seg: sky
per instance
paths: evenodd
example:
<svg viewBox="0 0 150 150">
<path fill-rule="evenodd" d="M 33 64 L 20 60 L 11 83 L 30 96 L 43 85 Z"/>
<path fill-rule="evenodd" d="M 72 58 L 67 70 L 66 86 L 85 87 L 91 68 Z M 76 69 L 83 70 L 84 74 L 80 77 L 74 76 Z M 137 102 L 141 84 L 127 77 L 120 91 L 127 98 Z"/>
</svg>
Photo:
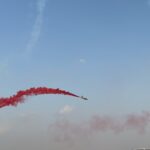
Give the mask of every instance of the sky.
<svg viewBox="0 0 150 150">
<path fill-rule="evenodd" d="M 18 90 L 32 87 L 45 86 L 52 88 L 60 88 L 82 96 L 88 97 L 89 101 L 83 101 L 73 97 L 57 95 L 47 95 L 32 97 L 28 97 L 26 102 L 15 107 L 5 107 L 0 109 L 0 147 L 4 150 L 14 149 L 45 150 L 64 150 L 68 149 L 73 150 L 77 149 L 88 150 L 108 150 L 113 149 L 132 150 L 142 147 L 150 148 L 149 140 L 150 138 L 149 122 L 150 118 L 149 105 L 150 107 L 150 97 L 149 93 L 150 85 L 150 41 L 150 1 L 146 0 L 62 0 L 12 0 L 0 0 L 0 16 L 1 20 L 0 31 L 0 92 L 1 97 L 7 97 L 14 94 Z"/>
</svg>

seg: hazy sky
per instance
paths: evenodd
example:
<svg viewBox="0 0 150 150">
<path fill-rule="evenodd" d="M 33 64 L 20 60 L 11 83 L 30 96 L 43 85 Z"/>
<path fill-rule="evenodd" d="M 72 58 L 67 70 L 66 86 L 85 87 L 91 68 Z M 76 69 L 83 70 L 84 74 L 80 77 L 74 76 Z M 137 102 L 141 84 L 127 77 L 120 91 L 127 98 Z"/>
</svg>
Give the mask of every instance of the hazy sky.
<svg viewBox="0 0 150 150">
<path fill-rule="evenodd" d="M 85 150 L 117 150 L 115 149 L 129 150 L 141 147 L 150 147 L 149 141 L 150 137 L 150 130 L 148 130 L 150 117 L 149 111 L 150 101 L 150 49 L 150 1 L 146 0 L 45 0 L 0 0 L 0 18 L 1 18 L 0 31 L 0 95 L 6 97 L 13 94 L 20 89 L 24 89 L 35 86 L 45 86 L 64 89 L 75 93 L 75 94 L 87 96 L 90 100 L 85 102 L 72 97 L 56 95 L 50 95 L 34 97 L 28 97 L 27 102 L 16 107 L 5 107 L 0 110 L 0 145 L 1 149 L 6 150 L 14 149 L 15 150 L 50 150 L 64 150 L 68 149 L 73 150 L 80 149 Z"/>
</svg>

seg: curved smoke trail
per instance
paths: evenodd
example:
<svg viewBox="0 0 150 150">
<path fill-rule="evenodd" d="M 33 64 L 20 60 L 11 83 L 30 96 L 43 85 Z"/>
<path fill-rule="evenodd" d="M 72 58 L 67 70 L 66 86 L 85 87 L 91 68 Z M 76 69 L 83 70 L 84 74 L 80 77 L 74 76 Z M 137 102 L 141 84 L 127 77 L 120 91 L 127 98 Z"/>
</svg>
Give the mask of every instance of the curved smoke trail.
<svg viewBox="0 0 150 150">
<path fill-rule="evenodd" d="M 25 100 L 24 97 L 27 96 L 32 96 L 46 94 L 61 94 L 65 95 L 72 96 L 80 98 L 83 98 L 79 96 L 74 94 L 67 91 L 61 90 L 57 88 L 57 89 L 50 88 L 44 87 L 40 87 L 34 88 L 35 87 L 28 89 L 20 91 L 18 91 L 15 95 L 5 98 L 1 97 L 3 98 L 0 98 L 0 108 L 7 106 L 15 106 L 19 103 L 25 102 L 23 101 Z"/>
</svg>

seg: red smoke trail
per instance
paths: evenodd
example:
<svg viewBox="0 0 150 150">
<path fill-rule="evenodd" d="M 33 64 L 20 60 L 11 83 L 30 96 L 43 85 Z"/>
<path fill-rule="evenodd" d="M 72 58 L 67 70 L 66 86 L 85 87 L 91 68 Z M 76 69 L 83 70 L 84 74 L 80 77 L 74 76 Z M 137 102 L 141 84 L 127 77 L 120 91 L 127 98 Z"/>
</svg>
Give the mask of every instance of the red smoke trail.
<svg viewBox="0 0 150 150">
<path fill-rule="evenodd" d="M 11 105 L 14 106 L 15 106 L 19 103 L 25 102 L 24 101 L 24 96 L 32 96 L 46 94 L 61 94 L 71 96 L 82 98 L 74 94 L 67 91 L 62 90 L 58 89 L 49 88 L 45 87 L 39 87 L 37 88 L 32 88 L 20 91 L 18 91 L 15 95 L 5 98 L 0 98 L 0 108 Z"/>
<path fill-rule="evenodd" d="M 82 137 L 85 138 L 91 137 L 93 135 L 103 132 L 111 131 L 116 134 L 131 130 L 131 131 L 135 131 L 140 134 L 144 134 L 150 124 L 150 112 L 146 112 L 146 111 L 139 114 L 131 114 L 123 116 L 120 118 L 113 117 L 109 116 L 105 116 L 95 115 L 88 119 L 89 120 L 78 122 L 73 122 L 72 120 L 64 119 L 57 120 L 49 125 L 49 132 L 52 132 L 53 134 L 53 139 L 57 142 L 69 142 L 76 141 L 76 139 L 78 139 Z"/>
<path fill-rule="evenodd" d="M 113 117 L 107 116 L 102 117 L 98 115 L 93 116 L 89 121 L 89 125 L 90 131 L 95 132 L 102 131 L 106 131 L 111 130 L 115 132 L 115 133 L 122 132 L 129 129 L 134 130 L 140 133 L 144 133 L 150 122 L 150 113 L 148 112 L 142 112 L 142 114 L 132 114 L 125 116 L 120 119 L 117 119 Z"/>
</svg>

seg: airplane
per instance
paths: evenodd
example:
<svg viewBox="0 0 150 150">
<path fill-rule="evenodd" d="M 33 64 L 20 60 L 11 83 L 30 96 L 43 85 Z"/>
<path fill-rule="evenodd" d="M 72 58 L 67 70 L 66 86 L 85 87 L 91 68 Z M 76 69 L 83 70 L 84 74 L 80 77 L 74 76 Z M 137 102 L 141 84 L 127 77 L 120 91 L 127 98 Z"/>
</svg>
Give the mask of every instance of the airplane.
<svg viewBox="0 0 150 150">
<path fill-rule="evenodd" d="M 89 99 L 82 96 L 80 98 L 84 100 L 88 100 Z"/>
</svg>

